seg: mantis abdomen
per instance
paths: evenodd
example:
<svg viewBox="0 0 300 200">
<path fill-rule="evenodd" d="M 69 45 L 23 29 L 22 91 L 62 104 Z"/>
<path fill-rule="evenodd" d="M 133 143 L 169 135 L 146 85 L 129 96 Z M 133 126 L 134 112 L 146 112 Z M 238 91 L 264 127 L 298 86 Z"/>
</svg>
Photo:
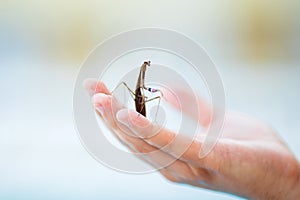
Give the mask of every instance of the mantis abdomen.
<svg viewBox="0 0 300 200">
<path fill-rule="evenodd" d="M 142 89 L 143 88 L 139 87 L 137 89 L 136 87 L 135 94 L 135 105 L 136 111 L 140 113 L 141 114 L 146 117 L 146 110 L 145 99 L 142 93 Z"/>
</svg>

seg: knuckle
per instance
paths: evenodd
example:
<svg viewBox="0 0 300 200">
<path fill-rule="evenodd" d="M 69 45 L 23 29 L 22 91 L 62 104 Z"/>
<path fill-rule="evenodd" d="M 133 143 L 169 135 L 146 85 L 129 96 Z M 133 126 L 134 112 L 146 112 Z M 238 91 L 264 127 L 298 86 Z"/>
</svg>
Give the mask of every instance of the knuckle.
<svg viewBox="0 0 300 200">
<path fill-rule="evenodd" d="M 167 180 L 168 180 L 175 183 L 179 183 L 180 181 L 177 179 L 173 177 L 165 176 Z"/>
<path fill-rule="evenodd" d="M 168 181 L 176 183 L 180 183 L 181 181 L 173 176 L 168 174 L 167 176 L 167 174 L 163 174 L 163 175 Z"/>
<path fill-rule="evenodd" d="M 138 152 L 143 153 L 150 153 L 152 150 L 150 146 L 148 145 L 146 145 L 141 142 L 135 142 L 134 145 L 135 148 Z"/>
<path fill-rule="evenodd" d="M 186 149 L 183 153 L 181 157 L 182 158 L 189 161 L 199 161 L 200 159 L 199 155 L 200 153 L 201 145 L 200 143 L 196 141 L 192 141 L 191 143 Z"/>
</svg>

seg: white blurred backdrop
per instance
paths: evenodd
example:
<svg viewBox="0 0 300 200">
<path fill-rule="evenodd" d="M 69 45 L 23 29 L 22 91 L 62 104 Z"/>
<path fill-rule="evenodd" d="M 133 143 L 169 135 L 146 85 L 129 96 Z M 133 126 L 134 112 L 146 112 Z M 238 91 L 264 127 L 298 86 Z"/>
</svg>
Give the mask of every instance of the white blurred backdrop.
<svg viewBox="0 0 300 200">
<path fill-rule="evenodd" d="M 228 109 L 233 109 L 246 112 L 264 120 L 275 128 L 288 144 L 293 152 L 300 158 L 300 108 L 299 104 L 300 100 L 300 37 L 300 3 L 296 0 L 248 0 L 204 1 L 192 0 L 180 1 L 172 0 L 157 1 L 136 0 L 120 1 L 74 1 L 0 0 L 0 87 L 1 91 L 0 108 L 0 199 L 155 199 L 238 199 L 233 196 L 188 186 L 169 183 L 157 174 L 151 174 L 139 176 L 119 173 L 106 168 L 95 161 L 84 149 L 81 145 L 73 124 L 72 107 L 73 87 L 80 65 L 94 47 L 108 37 L 119 32 L 141 27 L 158 27 L 171 29 L 184 33 L 204 46 L 217 65 L 224 82 Z"/>
</svg>

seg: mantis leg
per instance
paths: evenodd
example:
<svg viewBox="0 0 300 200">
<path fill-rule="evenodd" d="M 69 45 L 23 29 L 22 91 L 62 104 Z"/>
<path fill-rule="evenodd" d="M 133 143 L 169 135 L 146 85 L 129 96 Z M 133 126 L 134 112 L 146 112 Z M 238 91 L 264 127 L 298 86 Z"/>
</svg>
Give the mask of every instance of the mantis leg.
<svg viewBox="0 0 300 200">
<path fill-rule="evenodd" d="M 156 99 L 160 99 L 159 100 L 160 103 L 161 96 L 157 96 L 155 97 L 147 100 L 144 102 L 149 102 Z"/>
<path fill-rule="evenodd" d="M 125 82 L 120 82 L 115 88 L 112 92 L 112 93 L 119 87 L 121 86 L 119 85 L 124 85 L 127 89 L 129 91 L 130 95 L 134 101 L 135 99 L 135 94 L 129 87 Z"/>
<path fill-rule="evenodd" d="M 156 122 L 157 114 L 158 116 L 158 111 L 161 99 L 161 96 L 156 96 L 156 97 L 146 100 L 145 103 L 148 102 L 152 101 L 156 99 L 158 99 L 158 104 L 155 115 L 154 122 Z"/>
</svg>

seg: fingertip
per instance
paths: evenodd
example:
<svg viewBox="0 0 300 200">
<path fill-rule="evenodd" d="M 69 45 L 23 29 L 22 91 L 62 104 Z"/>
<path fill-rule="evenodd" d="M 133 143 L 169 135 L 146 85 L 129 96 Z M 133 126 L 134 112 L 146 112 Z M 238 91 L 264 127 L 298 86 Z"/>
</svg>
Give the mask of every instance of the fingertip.
<svg viewBox="0 0 300 200">
<path fill-rule="evenodd" d="M 118 111 L 116 115 L 117 120 L 125 125 L 133 127 L 135 126 L 140 127 L 144 127 L 148 125 L 150 123 L 147 118 L 144 117 L 144 116 L 137 112 L 133 110 L 129 109 L 122 109 Z"/>
<path fill-rule="evenodd" d="M 104 105 L 107 100 L 108 100 L 109 96 L 103 93 L 96 93 L 98 94 L 94 94 L 91 99 L 93 105 L 97 105 L 101 104 L 99 105 Z"/>
<path fill-rule="evenodd" d="M 98 81 L 95 88 L 95 92 L 98 93 L 103 93 L 108 95 L 111 94 L 110 91 L 109 91 L 104 83 L 105 82 L 99 81 Z"/>
<path fill-rule="evenodd" d="M 118 111 L 116 115 L 117 119 L 122 119 L 128 117 L 128 110 L 130 109 L 122 109 Z"/>
<path fill-rule="evenodd" d="M 110 93 L 110 92 L 107 88 L 105 84 L 101 81 L 96 80 L 98 79 L 93 78 L 89 78 L 84 80 L 82 86 L 83 84 L 83 87 L 87 90 L 90 95 L 91 96 L 97 93 L 111 94 Z"/>
<path fill-rule="evenodd" d="M 93 78 L 87 78 L 89 79 L 85 79 L 82 84 L 82 85 L 87 91 L 91 96 L 95 93 L 96 83 L 97 85 L 97 80 Z"/>
</svg>

